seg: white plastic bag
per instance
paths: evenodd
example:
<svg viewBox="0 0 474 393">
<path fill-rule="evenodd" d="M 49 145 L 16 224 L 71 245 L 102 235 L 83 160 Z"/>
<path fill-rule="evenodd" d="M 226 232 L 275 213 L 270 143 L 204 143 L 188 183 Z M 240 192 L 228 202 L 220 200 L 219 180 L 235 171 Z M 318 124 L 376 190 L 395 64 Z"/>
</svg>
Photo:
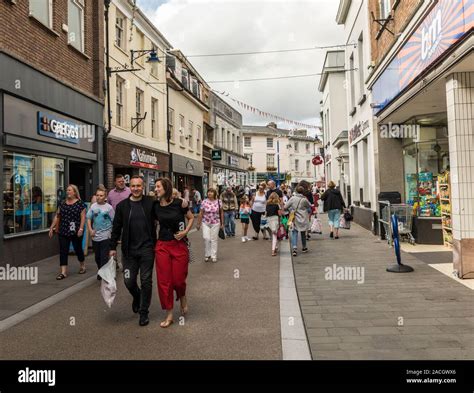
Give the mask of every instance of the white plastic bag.
<svg viewBox="0 0 474 393">
<path fill-rule="evenodd" d="M 98 271 L 98 275 L 102 278 L 101 287 L 101 293 L 107 306 L 110 308 L 114 301 L 116 295 L 117 289 L 115 277 L 116 277 L 116 260 L 112 256 L 107 263 Z"/>
</svg>

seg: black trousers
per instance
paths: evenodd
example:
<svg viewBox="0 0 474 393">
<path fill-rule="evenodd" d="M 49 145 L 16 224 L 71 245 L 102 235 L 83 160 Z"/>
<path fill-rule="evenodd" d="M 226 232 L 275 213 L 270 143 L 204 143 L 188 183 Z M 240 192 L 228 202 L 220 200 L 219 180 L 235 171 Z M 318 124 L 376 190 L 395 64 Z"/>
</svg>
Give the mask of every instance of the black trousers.
<svg viewBox="0 0 474 393">
<path fill-rule="evenodd" d="M 68 262 L 68 257 L 70 245 L 72 243 L 75 252 L 79 262 L 84 262 L 85 258 L 83 249 L 82 248 L 82 243 L 83 237 L 73 236 L 65 236 L 59 235 L 60 257 L 60 266 L 67 266 Z"/>
<path fill-rule="evenodd" d="M 145 248 L 134 254 L 124 255 L 123 260 L 123 266 L 124 282 L 131 295 L 135 298 L 140 296 L 140 304 L 139 313 L 147 315 L 150 306 L 152 293 L 152 276 L 155 257 L 154 251 L 152 247 L 148 248 Z M 140 274 L 141 290 L 137 282 L 138 274 Z"/>
<path fill-rule="evenodd" d="M 97 265 L 98 269 L 99 269 L 106 264 L 109 258 L 110 244 L 110 239 L 106 239 L 98 242 L 96 241 L 92 241 L 93 248 L 95 255 L 95 261 Z"/>
<path fill-rule="evenodd" d="M 264 213 L 263 212 L 259 212 L 251 211 L 250 219 L 251 219 L 252 224 L 253 228 L 257 234 L 260 232 L 261 218 L 261 217 Z"/>
</svg>

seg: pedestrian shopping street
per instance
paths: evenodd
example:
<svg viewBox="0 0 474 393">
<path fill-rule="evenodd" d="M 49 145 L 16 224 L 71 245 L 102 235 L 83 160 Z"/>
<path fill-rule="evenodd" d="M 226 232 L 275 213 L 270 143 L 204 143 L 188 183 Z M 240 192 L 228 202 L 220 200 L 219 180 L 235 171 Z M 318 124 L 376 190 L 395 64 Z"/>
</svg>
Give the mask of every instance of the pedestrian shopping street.
<svg viewBox="0 0 474 393">
<path fill-rule="evenodd" d="M 138 319 L 131 309 L 131 297 L 118 277 L 118 295 L 111 309 L 104 304 L 95 275 L 95 264 L 90 259 L 87 265 L 89 278 L 81 277 L 85 286 L 44 309 L 34 310 L 34 305 L 67 291 L 67 287 L 80 285 L 74 268 L 76 260 L 70 260 L 71 275 L 59 287 L 55 279 L 56 260 L 41 265 L 38 285 L 9 282 L 10 288 L 2 288 L 2 312 L 7 309 L 0 322 L 1 359 L 266 359 L 270 360 L 308 358 L 304 346 L 310 347 L 312 359 L 469 359 L 474 357 L 474 310 L 472 306 L 472 290 L 435 269 L 411 254 L 402 253 L 403 262 L 413 267 L 415 272 L 403 274 L 386 273 L 385 268 L 395 261 L 393 249 L 357 225 L 342 232 L 339 240 L 329 239 L 325 216 L 322 216 L 324 235 L 311 234 L 308 253 L 291 258 L 287 245 L 282 242 L 279 256 L 272 258 L 270 241 L 259 240 L 242 243 L 238 232 L 236 237 L 219 241 L 218 263 L 203 262 L 202 232 L 193 232 L 190 236 L 196 261 L 190 266 L 188 280 L 189 315 L 179 323 L 177 302 L 175 323 L 169 329 L 160 329 L 159 324 L 163 317 L 155 287 L 150 310 L 150 324 L 145 327 L 138 326 Z M 363 283 L 352 280 L 328 280 L 325 269 L 337 266 L 363 267 L 365 271 Z M 293 269 L 296 278 L 297 298 L 304 319 L 302 339 L 298 316 L 300 311 L 292 306 L 290 289 L 293 282 Z M 25 309 L 29 310 L 27 319 L 6 329 L 6 323 Z M 5 299 L 6 290 L 12 295 Z"/>
</svg>

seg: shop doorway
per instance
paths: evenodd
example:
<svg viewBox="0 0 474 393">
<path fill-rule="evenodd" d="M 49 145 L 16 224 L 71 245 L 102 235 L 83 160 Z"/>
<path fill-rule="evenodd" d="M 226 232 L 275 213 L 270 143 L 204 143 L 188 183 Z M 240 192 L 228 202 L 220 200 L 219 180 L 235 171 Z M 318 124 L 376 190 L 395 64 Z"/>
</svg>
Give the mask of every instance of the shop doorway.
<svg viewBox="0 0 474 393">
<path fill-rule="evenodd" d="M 84 202 L 88 202 L 91 200 L 92 196 L 93 172 L 92 165 L 83 163 L 75 162 L 69 162 L 69 183 L 77 186 L 79 190 L 81 198 Z"/>
</svg>

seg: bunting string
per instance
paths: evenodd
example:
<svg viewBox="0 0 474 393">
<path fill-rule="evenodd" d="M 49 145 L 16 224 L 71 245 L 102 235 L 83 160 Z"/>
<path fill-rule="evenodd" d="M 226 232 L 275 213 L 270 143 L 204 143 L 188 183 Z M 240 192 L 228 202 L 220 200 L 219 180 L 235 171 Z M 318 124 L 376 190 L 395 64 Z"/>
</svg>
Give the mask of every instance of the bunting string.
<svg viewBox="0 0 474 393">
<path fill-rule="evenodd" d="M 264 111 L 232 97 L 228 92 L 224 91 L 219 91 L 212 89 L 214 92 L 227 97 L 234 102 L 241 108 L 247 111 L 257 115 L 263 118 L 280 122 L 287 124 L 290 126 L 306 129 L 316 129 L 320 131 L 322 127 L 297 121 Z"/>
</svg>

